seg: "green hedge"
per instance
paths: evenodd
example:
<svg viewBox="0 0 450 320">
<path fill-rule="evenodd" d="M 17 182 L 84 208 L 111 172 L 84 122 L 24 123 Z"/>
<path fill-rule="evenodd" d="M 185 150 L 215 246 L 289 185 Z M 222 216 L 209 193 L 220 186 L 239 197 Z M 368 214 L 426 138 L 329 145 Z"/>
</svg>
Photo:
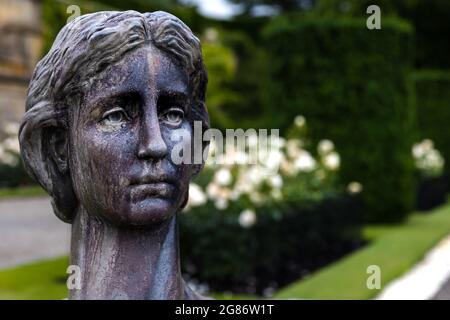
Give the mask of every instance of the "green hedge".
<svg viewBox="0 0 450 320">
<path fill-rule="evenodd" d="M 297 197 L 290 197 L 279 203 L 266 206 L 258 209 L 256 225 L 244 229 L 239 223 L 239 210 L 231 208 L 225 212 L 208 205 L 196 207 L 194 211 L 182 213 L 180 217 L 180 234 L 182 269 L 187 279 L 194 279 L 209 286 L 210 291 L 217 292 L 230 291 L 234 293 L 262 294 L 265 289 L 270 287 L 274 289 L 284 286 L 336 260 L 362 245 L 360 222 L 361 215 L 359 197 L 345 194 L 329 194 L 320 202 L 310 201 L 306 203 Z"/>
<path fill-rule="evenodd" d="M 297 16 L 277 18 L 269 24 L 264 32 L 267 47 L 271 53 L 271 84 L 268 90 L 271 94 L 273 126 L 284 128 L 296 114 L 303 114 L 309 122 L 309 131 L 314 140 L 328 138 L 334 141 L 342 158 L 341 178 L 344 182 L 359 181 L 364 185 L 365 220 L 375 222 L 401 221 L 413 207 L 415 186 L 410 148 L 413 142 L 415 111 L 410 99 L 412 87 L 408 81 L 408 76 L 412 63 L 413 34 L 409 25 L 401 20 L 383 19 L 381 30 L 367 30 L 365 20 L 348 18 L 313 19 Z"/>
<path fill-rule="evenodd" d="M 437 149 L 441 152 L 446 162 L 445 167 L 445 173 L 450 174 L 450 128 L 449 124 L 450 120 L 450 72 L 429 70 L 415 72 L 412 77 L 414 82 L 416 95 L 417 115 L 417 120 L 419 135 L 418 140 L 428 138 L 433 140 Z"/>
</svg>

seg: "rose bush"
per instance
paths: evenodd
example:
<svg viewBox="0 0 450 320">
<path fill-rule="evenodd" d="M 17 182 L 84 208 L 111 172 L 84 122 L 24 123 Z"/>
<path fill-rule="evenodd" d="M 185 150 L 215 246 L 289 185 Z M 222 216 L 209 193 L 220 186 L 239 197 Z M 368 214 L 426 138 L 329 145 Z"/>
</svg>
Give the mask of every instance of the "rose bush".
<svg viewBox="0 0 450 320">
<path fill-rule="evenodd" d="M 445 160 L 440 151 L 435 148 L 434 143 L 431 139 L 424 139 L 412 146 L 412 155 L 414 159 L 418 178 L 418 187 L 416 205 L 417 209 L 423 211 L 427 211 L 446 202 L 448 189 L 448 178 L 447 174 L 444 174 L 445 164 Z"/>
<path fill-rule="evenodd" d="M 360 214 L 358 201 L 362 186 L 359 182 L 350 182 L 346 188 L 338 183 L 337 175 L 340 167 L 340 156 L 331 140 L 323 140 L 313 147 L 308 141 L 306 133 L 306 120 L 299 115 L 295 120 L 287 139 L 272 136 L 268 138 L 269 147 L 258 152 L 256 162 L 252 147 L 260 146 L 259 138 L 255 135 L 248 136 L 245 148 L 228 150 L 222 154 L 216 155 L 217 147 L 213 143 L 210 149 L 213 160 L 207 162 L 203 173 L 191 186 L 188 204 L 180 218 L 183 269 L 189 279 L 213 290 L 229 290 L 252 293 L 270 293 L 276 288 L 302 276 L 336 259 L 361 244 L 359 229 Z"/>
</svg>

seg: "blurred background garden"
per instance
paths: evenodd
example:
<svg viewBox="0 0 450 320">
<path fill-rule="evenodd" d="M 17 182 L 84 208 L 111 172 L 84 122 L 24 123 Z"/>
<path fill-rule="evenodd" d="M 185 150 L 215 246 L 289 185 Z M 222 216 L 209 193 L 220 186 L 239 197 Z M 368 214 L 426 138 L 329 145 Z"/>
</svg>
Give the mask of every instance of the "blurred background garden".
<svg viewBox="0 0 450 320">
<path fill-rule="evenodd" d="M 208 163 L 204 171 L 191 186 L 189 205 L 180 215 L 180 235 L 183 274 L 188 283 L 200 292 L 220 298 L 368 299 L 377 297 L 389 283 L 407 273 L 440 241 L 450 235 L 450 206 L 447 202 L 450 171 L 450 2 L 446 0 L 378 0 L 231 0 L 227 1 L 151 0 L 0 0 L 0 299 L 60 299 L 66 297 L 67 239 L 39 256 L 39 249 L 56 242 L 49 235 L 56 226 L 63 226 L 59 234 L 68 235 L 66 227 L 53 216 L 47 196 L 27 175 L 20 161 L 17 136 L 19 119 L 23 113 L 27 87 L 34 65 L 48 50 L 58 32 L 73 15 L 105 10 L 167 11 L 181 18 L 200 38 L 209 78 L 207 101 L 212 127 L 220 129 L 280 129 L 280 138 L 272 140 L 279 149 L 267 155 L 264 164 L 240 166 L 239 161 L 249 156 L 245 151 L 224 154 L 228 160 L 222 165 Z M 375 3 L 381 10 L 381 29 L 368 29 L 366 23 L 371 14 L 365 11 Z M 368 268 L 372 265 L 380 266 L 381 286 L 374 289 L 367 286 Z M 32 230 L 42 228 L 42 241 L 24 229 L 27 218 Z M 19 253 L 20 243 L 31 248 Z M 251 136 L 248 143 L 257 143 L 257 136 Z M 276 174 L 267 174 L 274 168 L 279 168 Z"/>
</svg>

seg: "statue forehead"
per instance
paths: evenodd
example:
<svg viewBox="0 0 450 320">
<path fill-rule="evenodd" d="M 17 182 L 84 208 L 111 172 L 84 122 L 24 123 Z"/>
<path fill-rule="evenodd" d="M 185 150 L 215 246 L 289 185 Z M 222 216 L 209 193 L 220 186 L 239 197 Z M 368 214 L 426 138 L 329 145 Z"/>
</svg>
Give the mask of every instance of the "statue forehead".
<svg viewBox="0 0 450 320">
<path fill-rule="evenodd" d="M 137 91 L 142 90 L 154 90 L 158 88 L 168 88 L 173 91 L 187 92 L 188 88 L 188 78 L 187 74 L 182 66 L 176 62 L 174 58 L 167 53 L 161 50 L 150 43 L 126 53 L 119 61 L 117 61 L 109 66 L 90 81 L 86 97 L 88 99 L 98 96 L 107 95 L 114 89 L 131 90 Z"/>
</svg>

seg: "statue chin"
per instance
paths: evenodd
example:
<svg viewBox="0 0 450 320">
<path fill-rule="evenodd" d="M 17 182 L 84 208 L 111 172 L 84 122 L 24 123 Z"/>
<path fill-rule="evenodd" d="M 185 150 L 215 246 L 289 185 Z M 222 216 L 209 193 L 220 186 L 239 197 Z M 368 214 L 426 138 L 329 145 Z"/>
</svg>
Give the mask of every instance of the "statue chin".
<svg viewBox="0 0 450 320">
<path fill-rule="evenodd" d="M 106 189 L 104 184 L 95 183 L 91 185 L 91 191 L 77 190 L 81 200 L 81 205 L 89 215 L 96 217 L 100 220 L 116 226 L 125 227 L 141 226 L 142 227 L 155 225 L 171 219 L 184 205 L 183 201 L 186 197 L 189 179 L 181 175 L 178 180 L 184 183 L 179 184 L 166 182 L 162 183 L 150 183 L 134 184 L 125 188 L 115 187 L 107 187 Z"/>
<path fill-rule="evenodd" d="M 178 209 L 179 205 L 171 199 L 151 197 L 135 202 L 126 204 L 125 206 L 117 206 L 116 208 L 100 209 L 98 207 L 82 206 L 89 216 L 96 217 L 97 220 L 105 222 L 112 225 L 123 227 L 129 227 L 138 226 L 142 227 L 155 225 L 171 219 L 179 210 Z"/>
<path fill-rule="evenodd" d="M 130 205 L 130 210 L 126 213 L 117 213 L 112 220 L 113 223 L 122 226 L 149 226 L 163 222 L 173 217 L 177 213 L 170 201 L 166 199 L 156 198 L 149 198 Z"/>
</svg>

